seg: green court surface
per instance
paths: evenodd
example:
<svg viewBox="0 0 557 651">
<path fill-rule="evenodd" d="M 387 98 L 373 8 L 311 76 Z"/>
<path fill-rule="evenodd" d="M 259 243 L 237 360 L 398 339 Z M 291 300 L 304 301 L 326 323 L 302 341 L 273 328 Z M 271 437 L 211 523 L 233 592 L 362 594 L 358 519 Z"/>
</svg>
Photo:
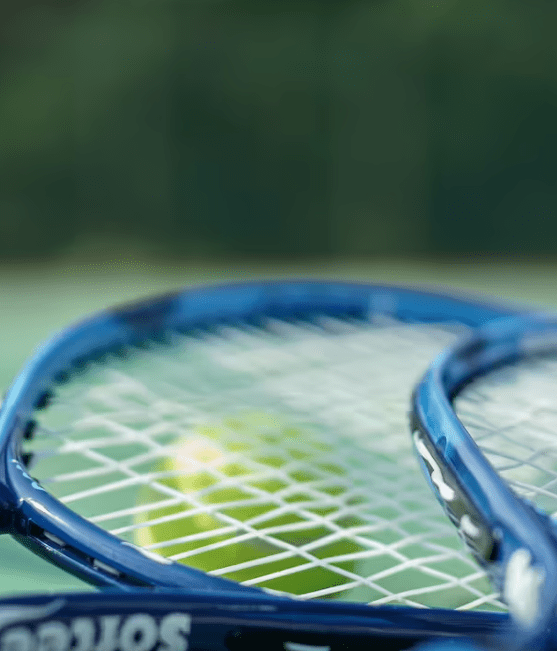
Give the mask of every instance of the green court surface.
<svg viewBox="0 0 557 651">
<path fill-rule="evenodd" d="M 555 279 L 557 264 L 538 262 L 489 261 L 421 261 L 331 262 L 259 266 L 240 263 L 177 262 L 170 264 L 143 262 L 129 258 L 106 263 L 68 261 L 38 267 L 21 265 L 0 266 L 0 385 L 4 390 L 23 362 L 40 342 L 61 327 L 92 312 L 117 303 L 189 285 L 235 281 L 244 279 L 313 278 L 345 279 L 426 287 L 452 292 L 465 292 L 544 309 L 556 309 L 557 303 Z M 9 537 L 0 538 L 0 596 L 74 589 L 93 590 L 89 586 L 37 558 Z"/>
</svg>

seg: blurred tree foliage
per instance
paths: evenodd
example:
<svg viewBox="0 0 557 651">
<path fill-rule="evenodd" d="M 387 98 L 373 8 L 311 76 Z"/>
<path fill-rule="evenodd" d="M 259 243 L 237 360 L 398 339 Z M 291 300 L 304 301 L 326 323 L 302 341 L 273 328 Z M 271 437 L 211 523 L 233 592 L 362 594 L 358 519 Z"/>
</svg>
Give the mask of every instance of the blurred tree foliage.
<svg viewBox="0 0 557 651">
<path fill-rule="evenodd" d="M 460 252 L 554 253 L 557 242 L 556 144 L 557 89 L 556 4 L 544 1 L 416 0 L 102 0 L 93 3 L 83 0 L 20 1 L 4 8 L 0 28 L 0 255 L 25 258 L 52 255 L 91 235 L 118 236 L 176 254 L 198 253 L 267 256 L 349 255 Z"/>
</svg>

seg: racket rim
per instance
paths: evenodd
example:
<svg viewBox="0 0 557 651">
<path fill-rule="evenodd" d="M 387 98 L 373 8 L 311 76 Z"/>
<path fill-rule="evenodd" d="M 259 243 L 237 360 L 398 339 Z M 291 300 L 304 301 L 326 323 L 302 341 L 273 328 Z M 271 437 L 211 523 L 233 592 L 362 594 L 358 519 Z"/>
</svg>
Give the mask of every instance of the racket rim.
<svg viewBox="0 0 557 651">
<path fill-rule="evenodd" d="M 200 571 L 149 553 L 117 538 L 73 512 L 43 490 L 27 472 L 20 448 L 21 440 L 30 435 L 31 415 L 36 405 L 46 403 L 49 389 L 56 375 L 75 362 L 81 364 L 101 353 L 151 338 L 178 324 L 188 315 L 188 330 L 204 322 L 214 324 L 213 315 L 218 314 L 224 322 L 233 323 L 263 316 L 297 316 L 310 308 L 325 308 L 332 314 L 375 313 L 404 317 L 426 309 L 422 302 L 430 302 L 428 312 L 437 319 L 443 311 L 449 322 L 458 312 L 460 322 L 471 325 L 516 313 L 517 308 L 423 289 L 361 282 L 313 280 L 252 281 L 188 288 L 107 309 L 67 327 L 42 344 L 16 377 L 0 409 L 0 499 L 10 518 L 3 528 L 36 553 L 93 584 L 129 590 L 153 587 L 151 572 L 157 567 L 157 578 L 168 587 L 188 586 L 201 589 L 229 590 L 239 593 L 261 594 L 261 588 L 243 586 L 227 579 L 209 576 Z M 148 567 L 148 571 L 129 572 L 134 567 Z M 87 534 L 76 536 L 76 529 Z"/>
<path fill-rule="evenodd" d="M 135 591 L 122 595 L 122 591 L 110 589 L 98 593 L 72 592 L 18 596 L 0 600 L 0 643 L 13 632 L 17 641 L 25 640 L 27 649 L 43 648 L 35 641 L 42 638 L 41 628 L 51 634 L 58 634 L 58 641 L 70 640 L 74 631 L 87 629 L 99 639 L 108 617 L 114 634 L 121 639 L 121 631 L 136 621 L 138 633 L 150 635 L 156 642 L 160 639 L 163 622 L 181 625 L 181 632 L 191 650 L 210 648 L 215 651 L 265 647 L 275 649 L 301 649 L 311 651 L 360 649 L 363 645 L 374 644 L 374 648 L 403 649 L 426 642 L 445 640 L 485 642 L 491 650 L 509 642 L 509 616 L 505 613 L 467 612 L 438 609 L 413 609 L 402 606 L 380 606 L 371 608 L 363 604 L 336 604 L 320 601 L 298 601 L 293 599 L 220 592 L 160 589 L 153 592 Z M 65 649 L 60 642 L 56 648 Z"/>
<path fill-rule="evenodd" d="M 517 495 L 491 465 L 456 414 L 453 404 L 459 393 L 472 381 L 504 365 L 552 348 L 557 350 L 557 314 L 549 312 L 528 312 L 492 321 L 472 331 L 470 335 L 450 346 L 435 359 L 414 390 L 411 403 L 411 428 L 421 467 L 433 492 L 455 525 L 461 527 L 463 515 L 472 516 L 472 524 L 485 532 L 491 528 L 487 541 L 480 550 L 464 531 L 462 536 L 473 555 L 486 570 L 502 593 L 506 592 L 506 584 L 511 581 L 510 567 L 521 565 L 532 572 L 541 571 L 541 586 L 537 600 L 536 617 L 525 617 L 519 604 L 509 603 L 510 611 L 535 635 L 554 624 L 555 604 L 557 600 L 557 528 L 548 515 L 526 500 Z"/>
</svg>

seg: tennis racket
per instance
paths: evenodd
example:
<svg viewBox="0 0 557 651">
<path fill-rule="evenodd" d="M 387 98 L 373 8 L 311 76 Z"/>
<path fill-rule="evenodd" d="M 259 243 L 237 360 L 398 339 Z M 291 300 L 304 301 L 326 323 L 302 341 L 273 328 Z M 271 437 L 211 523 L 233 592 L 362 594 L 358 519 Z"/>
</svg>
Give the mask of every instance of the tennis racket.
<svg viewBox="0 0 557 651">
<path fill-rule="evenodd" d="M 426 374 L 414 393 L 412 423 L 414 442 L 424 470 L 436 495 L 478 561 L 487 571 L 505 599 L 513 616 L 530 635 L 531 644 L 556 646 L 555 620 L 557 597 L 557 527 L 553 518 L 557 510 L 557 397 L 557 321 L 554 316 L 534 316 L 508 318 L 486 325 L 439 357 Z"/>
<path fill-rule="evenodd" d="M 0 651 L 32 651 L 36 649 L 112 651 L 274 649 L 293 651 L 376 648 L 406 649 L 423 640 L 472 638 L 499 648 L 519 631 L 485 577 L 468 555 L 422 478 L 408 434 L 407 409 L 412 387 L 436 355 L 471 329 L 518 312 L 512 308 L 400 288 L 344 283 L 302 281 L 250 283 L 188 290 L 105 311 L 58 334 L 38 349 L 6 394 L 0 414 L 0 496 L 2 528 L 39 555 L 92 584 L 108 589 L 107 593 L 22 597 L 5 601 L 0 609 Z"/>
</svg>

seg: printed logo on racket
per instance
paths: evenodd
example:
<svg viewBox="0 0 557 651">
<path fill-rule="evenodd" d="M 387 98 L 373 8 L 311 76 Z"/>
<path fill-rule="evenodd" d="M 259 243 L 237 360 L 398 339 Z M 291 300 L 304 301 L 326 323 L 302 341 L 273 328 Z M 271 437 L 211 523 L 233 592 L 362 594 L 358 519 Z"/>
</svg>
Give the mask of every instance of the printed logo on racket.
<svg viewBox="0 0 557 651">
<path fill-rule="evenodd" d="M 172 612 L 159 619 L 145 613 L 135 613 L 127 616 L 111 615 L 57 619 L 51 616 L 66 604 L 64 600 L 58 599 L 41 607 L 15 607 L 0 620 L 0 625 L 7 627 L 0 634 L 0 651 L 29 651 L 49 649 L 59 651 L 188 651 L 190 643 L 189 637 L 192 626 L 192 617 L 189 613 Z M 317 645 L 284 641 L 283 645 L 284 651 L 330 651 L 330 645 Z M 26 625 L 21 624 L 31 620 L 37 621 Z"/>
<path fill-rule="evenodd" d="M 187 651 L 189 644 L 188 637 L 191 631 L 192 616 L 186 613 L 172 612 L 159 619 L 145 613 L 137 613 L 126 616 L 114 615 L 102 615 L 95 617 L 78 617 L 62 621 L 50 618 L 49 620 L 21 626 L 21 620 L 27 621 L 36 617 L 36 609 L 22 608 L 19 614 L 19 623 L 15 623 L 3 632 L 0 637 L 0 651 L 28 651 L 47 648 L 62 651 L 76 650 L 99 651 Z M 44 613 L 40 612 L 39 617 L 44 619 Z"/>
<path fill-rule="evenodd" d="M 443 465 L 433 448 L 418 429 L 413 429 L 413 442 L 420 459 L 424 462 L 428 475 L 440 502 L 451 520 L 458 529 L 459 534 L 476 559 L 490 571 L 492 564 L 496 563 L 497 549 L 497 541 L 490 533 L 488 528 L 482 524 L 473 507 L 460 490 L 457 482 Z M 533 567 L 530 553 L 525 549 L 517 549 L 510 558 L 500 588 L 513 615 L 525 625 L 531 626 L 535 620 L 539 605 L 539 594 L 543 579 L 543 573 L 539 568 Z M 495 575 L 492 580 L 496 582 Z"/>
<path fill-rule="evenodd" d="M 486 527 L 481 522 L 480 518 L 474 514 L 475 510 L 459 489 L 458 484 L 454 478 L 450 476 L 435 452 L 418 429 L 413 429 L 413 440 L 417 453 L 424 464 L 434 490 L 451 521 L 455 524 L 460 535 L 471 552 L 482 565 L 493 561 L 497 543 Z"/>
<path fill-rule="evenodd" d="M 20 471 L 25 478 L 31 482 L 31 486 L 36 490 L 45 492 L 45 488 L 41 487 L 37 480 L 32 477 L 28 474 L 26 470 L 20 463 L 17 459 L 11 459 L 10 461 L 14 464 L 16 468 Z"/>
</svg>

